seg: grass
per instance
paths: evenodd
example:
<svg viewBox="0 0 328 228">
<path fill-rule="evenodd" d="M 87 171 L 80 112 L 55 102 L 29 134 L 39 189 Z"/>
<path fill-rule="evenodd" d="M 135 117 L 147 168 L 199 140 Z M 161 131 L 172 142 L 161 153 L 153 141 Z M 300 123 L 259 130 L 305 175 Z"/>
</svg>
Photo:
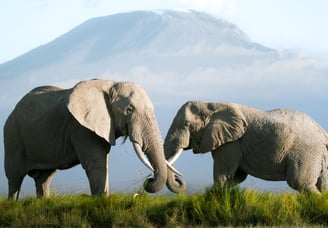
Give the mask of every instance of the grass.
<svg viewBox="0 0 328 228">
<path fill-rule="evenodd" d="M 320 195 L 305 193 L 298 194 L 292 193 L 266 193 L 247 190 L 233 189 L 223 189 L 215 187 L 203 193 L 153 197 L 149 195 L 141 195 L 135 198 L 130 194 L 113 194 L 109 197 L 93 197 L 82 195 L 73 195 L 53 196 L 46 199 L 27 198 L 14 202 L 0 197 L 0 227 L 88 227 L 119 227 L 123 226 L 142 227 L 154 227 L 165 226 L 169 227 L 184 226 L 272 226 L 328 226 L 328 193 Z"/>
</svg>

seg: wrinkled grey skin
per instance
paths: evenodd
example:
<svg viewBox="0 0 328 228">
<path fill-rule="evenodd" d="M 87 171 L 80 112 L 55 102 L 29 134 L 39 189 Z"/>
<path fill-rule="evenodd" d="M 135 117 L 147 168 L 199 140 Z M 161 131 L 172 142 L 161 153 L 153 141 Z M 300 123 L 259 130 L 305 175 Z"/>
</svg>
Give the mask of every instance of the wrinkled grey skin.
<svg viewBox="0 0 328 228">
<path fill-rule="evenodd" d="M 186 149 L 193 149 L 193 153 L 204 153 L 211 151 L 214 162 L 213 173 L 214 183 L 224 187 L 240 183 L 245 180 L 248 174 L 262 179 L 280 181 L 286 180 L 291 187 L 299 191 L 323 192 L 328 190 L 328 133 L 308 116 L 303 113 L 291 110 L 277 109 L 269 111 L 264 111 L 233 103 L 208 103 L 197 101 L 191 101 L 183 105 L 176 115 L 170 127 L 164 143 L 165 158 L 169 161 L 180 148 Z M 173 181 L 169 182 L 173 186 L 167 186 L 179 193 L 181 187 Z M 172 175 L 168 174 L 168 178 L 172 179 Z"/>
<path fill-rule="evenodd" d="M 161 190 L 167 180 L 167 168 L 165 162 L 161 137 L 155 116 L 152 103 L 144 90 L 138 84 L 127 82 L 118 82 L 103 80 L 90 80 L 81 82 L 71 89 L 63 89 L 51 86 L 38 87 L 29 92 L 17 105 L 6 121 L 4 128 L 5 162 L 5 172 L 8 179 L 9 190 L 8 195 L 10 199 L 18 199 L 20 189 L 23 179 L 27 174 L 35 180 L 37 196 L 49 196 L 49 186 L 52 178 L 57 169 L 67 169 L 80 163 L 85 170 L 90 184 L 92 195 L 109 194 L 108 176 L 108 158 L 111 145 L 115 145 L 115 140 L 121 136 L 128 136 L 131 142 L 140 145 L 154 169 L 154 177 L 147 181 L 145 190 L 152 193 Z"/>
</svg>

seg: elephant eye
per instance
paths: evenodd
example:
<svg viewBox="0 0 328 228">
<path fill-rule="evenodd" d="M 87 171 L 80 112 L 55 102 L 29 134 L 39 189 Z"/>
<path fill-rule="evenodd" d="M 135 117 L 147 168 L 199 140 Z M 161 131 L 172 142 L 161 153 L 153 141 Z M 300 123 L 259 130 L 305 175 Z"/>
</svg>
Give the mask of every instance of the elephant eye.
<svg viewBox="0 0 328 228">
<path fill-rule="evenodd" d="M 133 113 L 134 108 L 132 106 L 128 106 L 126 110 L 126 113 L 129 115 Z"/>
<path fill-rule="evenodd" d="M 184 125 L 185 127 L 189 127 L 191 125 L 190 121 L 185 121 Z"/>
</svg>

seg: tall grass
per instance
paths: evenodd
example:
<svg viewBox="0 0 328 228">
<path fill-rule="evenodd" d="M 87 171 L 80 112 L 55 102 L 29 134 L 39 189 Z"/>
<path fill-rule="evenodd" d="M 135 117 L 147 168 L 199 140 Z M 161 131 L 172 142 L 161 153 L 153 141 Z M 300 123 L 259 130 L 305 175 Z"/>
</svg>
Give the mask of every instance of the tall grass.
<svg viewBox="0 0 328 228">
<path fill-rule="evenodd" d="M 6 226 L 25 227 L 37 226 L 48 227 L 113 227 L 124 226 L 143 227 L 166 226 L 170 227 L 179 226 L 294 226 L 311 226 L 315 225 L 328 226 L 328 193 L 320 195 L 304 193 L 299 194 L 291 193 L 266 193 L 247 190 L 233 189 L 223 189 L 215 187 L 204 193 L 153 197 L 148 195 L 141 195 L 135 198 L 130 194 L 114 194 L 109 197 L 93 197 L 82 195 L 76 195 L 54 196 L 46 199 L 26 198 L 15 202 L 0 198 L 0 227 Z"/>
</svg>

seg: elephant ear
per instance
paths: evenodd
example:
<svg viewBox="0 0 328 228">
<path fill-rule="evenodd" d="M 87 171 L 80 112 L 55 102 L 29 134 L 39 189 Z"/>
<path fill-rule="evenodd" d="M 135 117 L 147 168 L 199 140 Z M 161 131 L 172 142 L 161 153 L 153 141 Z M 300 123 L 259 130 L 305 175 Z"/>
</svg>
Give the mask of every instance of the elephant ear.
<svg viewBox="0 0 328 228">
<path fill-rule="evenodd" d="M 110 117 L 108 104 L 109 102 L 109 98 L 108 94 L 110 89 L 115 83 L 114 81 L 93 79 L 95 80 L 82 81 L 73 88 L 72 89 L 68 99 L 67 107 L 70 112 L 79 123 L 83 126 L 94 132 L 99 136 L 103 138 L 108 142 L 113 145 L 115 144 L 115 137 L 113 124 Z"/>
<path fill-rule="evenodd" d="M 246 130 L 247 124 L 245 117 L 239 109 L 235 104 L 218 104 L 214 106 L 209 103 L 209 109 L 213 109 L 213 111 L 209 117 L 209 122 L 203 130 L 201 136 L 200 148 L 201 152 L 206 152 L 211 151 L 226 143 L 235 141 L 242 137 Z"/>
</svg>

